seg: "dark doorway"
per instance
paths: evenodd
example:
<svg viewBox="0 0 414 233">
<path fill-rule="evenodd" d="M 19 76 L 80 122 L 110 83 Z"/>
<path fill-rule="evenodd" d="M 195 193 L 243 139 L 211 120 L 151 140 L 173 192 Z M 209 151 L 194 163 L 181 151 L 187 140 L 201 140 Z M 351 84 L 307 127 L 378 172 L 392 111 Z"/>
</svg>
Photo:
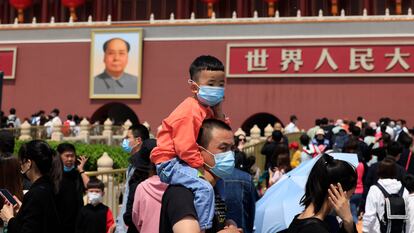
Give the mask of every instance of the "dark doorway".
<svg viewBox="0 0 414 233">
<path fill-rule="evenodd" d="M 275 123 L 279 122 L 280 123 L 284 126 L 283 124 L 278 118 L 271 114 L 267 113 L 256 113 L 245 120 L 241 127 L 244 132 L 248 135 L 250 135 L 250 131 L 253 126 L 256 125 L 261 129 L 261 133 L 263 137 L 264 135 L 264 128 L 269 124 L 273 125 L 271 126 L 273 127 Z"/>
<path fill-rule="evenodd" d="M 108 118 L 112 121 L 114 125 L 122 125 L 128 118 L 132 123 L 133 124 L 138 124 L 139 120 L 137 116 L 131 108 L 130 108 L 126 105 L 122 103 L 109 103 L 102 106 L 97 110 L 94 113 L 91 118 L 92 123 L 99 121 L 100 124 L 103 124 L 106 119 Z"/>
</svg>

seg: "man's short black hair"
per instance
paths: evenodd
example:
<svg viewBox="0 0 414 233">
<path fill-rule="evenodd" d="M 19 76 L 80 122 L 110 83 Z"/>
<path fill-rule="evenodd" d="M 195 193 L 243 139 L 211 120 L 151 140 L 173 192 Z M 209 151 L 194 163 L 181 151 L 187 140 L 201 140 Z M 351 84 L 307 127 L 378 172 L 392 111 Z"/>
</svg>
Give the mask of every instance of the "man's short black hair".
<svg viewBox="0 0 414 233">
<path fill-rule="evenodd" d="M 14 152 L 15 142 L 15 138 L 11 131 L 5 130 L 1 130 L 0 133 L 0 152 L 7 153 L 12 153 Z"/>
<path fill-rule="evenodd" d="M 103 193 L 104 191 L 105 186 L 103 182 L 95 177 L 91 177 L 89 181 L 86 186 L 87 189 L 91 189 L 95 188 L 100 189 Z"/>
<path fill-rule="evenodd" d="M 76 150 L 73 144 L 69 143 L 62 143 L 58 145 L 57 149 L 56 149 L 59 154 L 61 154 L 65 152 L 74 152 L 72 153 L 76 154 Z"/>
<path fill-rule="evenodd" d="M 402 153 L 402 149 L 403 149 L 401 144 L 398 142 L 392 141 L 387 147 L 387 155 L 390 156 L 394 157 L 394 158 L 401 154 Z"/>
<path fill-rule="evenodd" d="M 283 137 L 283 133 L 279 130 L 274 130 L 272 133 L 272 137 L 273 141 L 277 143 L 281 142 L 281 141 Z"/>
<path fill-rule="evenodd" d="M 206 119 L 208 120 L 204 120 L 200 129 L 197 140 L 198 145 L 203 146 L 201 147 L 207 148 L 212 138 L 212 133 L 213 129 L 221 129 L 231 131 L 231 127 L 222 121 L 215 119 Z"/>
<path fill-rule="evenodd" d="M 131 51 L 130 50 L 130 46 L 129 42 L 128 42 L 125 40 L 121 38 L 112 38 L 110 39 L 105 42 L 104 42 L 103 46 L 103 50 L 105 53 L 107 49 L 110 42 L 112 42 L 114 40 L 120 40 L 124 42 L 127 48 L 127 52 Z"/>
<path fill-rule="evenodd" d="M 189 71 L 191 80 L 198 82 L 198 73 L 204 70 L 211 71 L 223 71 L 224 73 L 224 66 L 222 62 L 220 60 L 213 56 L 207 55 L 203 55 L 198 57 L 194 60 L 190 66 Z"/>
<path fill-rule="evenodd" d="M 290 118 L 291 123 L 292 122 L 298 120 L 296 116 L 297 115 L 291 115 Z"/>
<path fill-rule="evenodd" d="M 321 118 L 320 120 L 319 118 L 315 120 L 315 126 L 320 126 L 321 124 Z"/>
<path fill-rule="evenodd" d="M 377 173 L 378 177 L 382 179 L 387 179 L 387 178 L 391 179 L 395 179 L 396 177 L 397 172 L 394 158 L 393 158 L 389 156 L 380 161 L 379 163 Z"/>
<path fill-rule="evenodd" d="M 363 117 L 362 116 L 358 116 L 357 119 L 357 121 L 363 121 Z"/>
<path fill-rule="evenodd" d="M 16 109 L 15 108 L 11 108 L 9 111 L 9 113 L 14 115 L 15 113 L 16 115 Z"/>
<path fill-rule="evenodd" d="M 59 116 L 60 112 L 60 110 L 56 108 L 51 111 L 51 112 L 56 114 L 56 116 Z"/>
<path fill-rule="evenodd" d="M 136 125 L 129 126 L 131 127 L 128 129 L 132 131 L 132 135 L 136 138 L 140 137 L 142 141 L 146 141 L 144 140 L 149 139 L 149 133 L 148 128 L 141 124 L 138 124 Z"/>
<path fill-rule="evenodd" d="M 350 127 L 350 130 L 353 136 L 358 137 L 360 137 L 361 133 L 361 129 L 358 127 L 354 125 L 355 126 Z"/>
<path fill-rule="evenodd" d="M 72 120 L 73 118 L 74 117 L 70 114 L 68 114 L 67 117 L 68 120 Z"/>
</svg>

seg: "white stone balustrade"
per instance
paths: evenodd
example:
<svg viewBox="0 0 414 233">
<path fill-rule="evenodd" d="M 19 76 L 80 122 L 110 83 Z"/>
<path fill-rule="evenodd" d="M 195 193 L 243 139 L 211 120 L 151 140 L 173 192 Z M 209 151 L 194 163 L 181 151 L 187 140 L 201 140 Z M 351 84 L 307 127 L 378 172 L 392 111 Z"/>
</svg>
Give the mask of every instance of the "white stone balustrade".
<svg viewBox="0 0 414 233">
<path fill-rule="evenodd" d="M 24 122 L 20 127 L 21 131 L 20 132 L 19 140 L 27 141 L 32 140 L 32 138 L 30 134 L 31 126 L 28 122 L 29 121 L 24 121 Z"/>
<path fill-rule="evenodd" d="M 113 134 L 112 127 L 113 124 L 111 120 L 108 118 L 104 123 L 104 129 L 102 135 L 107 138 L 108 142 L 109 145 L 113 144 L 112 143 Z"/>
<path fill-rule="evenodd" d="M 63 134 L 61 130 L 62 126 L 62 123 L 60 119 L 58 119 L 53 123 L 52 128 L 51 140 L 54 141 L 62 141 L 63 137 Z"/>
</svg>

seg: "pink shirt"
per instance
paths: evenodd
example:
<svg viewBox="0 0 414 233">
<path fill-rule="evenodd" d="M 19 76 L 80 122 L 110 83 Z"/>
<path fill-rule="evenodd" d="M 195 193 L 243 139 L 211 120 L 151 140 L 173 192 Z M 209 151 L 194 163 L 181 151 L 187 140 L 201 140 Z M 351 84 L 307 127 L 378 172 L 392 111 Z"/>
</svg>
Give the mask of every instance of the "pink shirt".
<svg viewBox="0 0 414 233">
<path fill-rule="evenodd" d="M 167 187 L 167 184 L 161 182 L 158 176 L 152 176 L 138 185 L 135 193 L 132 214 L 133 223 L 134 223 L 139 232 L 148 233 L 159 233 L 159 228 L 160 216 L 162 196 Z"/>
<path fill-rule="evenodd" d="M 356 187 L 355 194 L 362 194 L 363 192 L 363 182 L 364 168 L 365 170 L 363 163 L 360 162 L 357 167 L 356 169 L 357 173 L 357 183 Z"/>
</svg>

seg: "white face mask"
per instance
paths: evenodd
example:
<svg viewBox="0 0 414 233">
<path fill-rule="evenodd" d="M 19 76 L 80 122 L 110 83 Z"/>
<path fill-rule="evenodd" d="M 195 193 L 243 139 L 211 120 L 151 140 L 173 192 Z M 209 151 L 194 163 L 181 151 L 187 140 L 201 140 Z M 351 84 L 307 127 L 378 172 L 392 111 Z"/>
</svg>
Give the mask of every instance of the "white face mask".
<svg viewBox="0 0 414 233">
<path fill-rule="evenodd" d="M 100 193 L 92 192 L 88 192 L 87 196 L 88 196 L 89 203 L 93 205 L 96 205 L 102 202 L 102 194 Z"/>
</svg>

